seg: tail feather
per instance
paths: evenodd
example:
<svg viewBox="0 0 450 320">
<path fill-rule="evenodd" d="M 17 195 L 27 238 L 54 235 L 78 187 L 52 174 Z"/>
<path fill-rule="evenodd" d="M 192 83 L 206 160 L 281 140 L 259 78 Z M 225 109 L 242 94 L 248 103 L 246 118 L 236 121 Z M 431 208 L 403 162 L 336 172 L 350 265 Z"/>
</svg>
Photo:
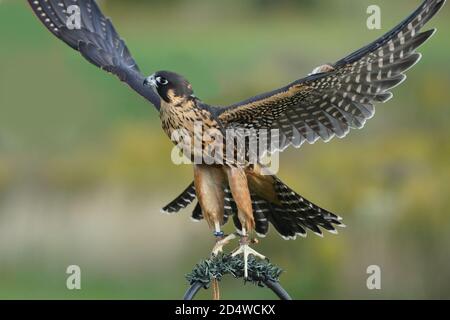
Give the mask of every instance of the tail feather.
<svg viewBox="0 0 450 320">
<path fill-rule="evenodd" d="M 337 232 L 336 227 L 345 227 L 345 225 L 341 222 L 342 218 L 324 209 L 319 207 L 295 192 L 276 177 L 273 177 L 273 187 L 278 198 L 279 202 L 275 204 L 261 197 L 254 193 L 251 194 L 253 212 L 255 223 L 255 231 L 259 237 L 264 237 L 268 234 L 270 224 L 272 224 L 276 231 L 286 240 L 294 240 L 299 236 L 306 237 L 308 230 L 320 236 L 323 236 L 323 230 L 336 234 Z M 162 210 L 166 212 L 175 213 L 185 208 L 196 199 L 195 187 L 192 182 L 185 191 Z M 224 191 L 225 198 L 224 201 L 224 225 L 232 215 L 233 222 L 239 233 L 243 229 L 237 214 L 237 207 L 229 188 L 225 186 Z M 198 201 L 192 213 L 192 220 L 199 221 L 203 219 L 202 211 Z"/>
<path fill-rule="evenodd" d="M 275 189 L 281 203 L 272 215 L 283 217 L 283 220 L 272 217 L 271 221 L 273 220 L 272 225 L 273 223 L 276 229 L 278 224 L 284 224 L 282 229 L 280 225 L 277 229 L 283 237 L 291 239 L 299 235 L 302 236 L 306 236 L 306 228 L 320 236 L 324 236 L 321 228 L 332 233 L 337 233 L 335 226 L 343 226 L 340 217 L 324 209 L 319 207 L 295 192 L 287 186 L 279 179 L 275 177 Z"/>
<path fill-rule="evenodd" d="M 255 230 L 259 237 L 265 237 L 269 230 L 269 226 L 268 213 L 273 210 L 271 206 L 268 202 L 263 199 L 256 196 L 257 195 L 252 195 L 252 200 L 253 214 L 255 222 Z"/>
<path fill-rule="evenodd" d="M 167 205 L 162 209 L 162 212 L 170 214 L 173 214 L 179 212 L 180 210 L 185 208 L 193 202 L 196 198 L 196 193 L 194 183 L 192 182 L 177 198 Z"/>
<path fill-rule="evenodd" d="M 204 217 L 203 216 L 202 210 L 199 202 L 198 201 L 192 213 L 191 217 L 193 221 L 197 222 L 201 221 Z"/>
<path fill-rule="evenodd" d="M 224 224 L 228 221 L 229 217 L 234 215 L 237 211 L 237 207 L 236 204 L 233 199 L 231 191 L 229 187 L 225 187 L 224 190 L 225 197 L 224 202 L 224 215 L 223 222 Z"/>
<path fill-rule="evenodd" d="M 322 229 L 333 233 L 337 233 L 335 226 L 343 226 L 340 217 L 315 205 L 306 199 L 296 193 L 277 178 L 273 176 L 274 180 L 274 188 L 279 200 L 279 204 L 274 204 L 262 199 L 258 199 L 258 203 L 260 207 L 271 208 L 263 213 L 268 220 L 282 237 L 287 240 L 295 239 L 299 236 L 306 237 L 308 229 L 319 236 L 323 236 Z M 255 219 L 257 229 L 259 227 L 258 223 Z"/>
</svg>

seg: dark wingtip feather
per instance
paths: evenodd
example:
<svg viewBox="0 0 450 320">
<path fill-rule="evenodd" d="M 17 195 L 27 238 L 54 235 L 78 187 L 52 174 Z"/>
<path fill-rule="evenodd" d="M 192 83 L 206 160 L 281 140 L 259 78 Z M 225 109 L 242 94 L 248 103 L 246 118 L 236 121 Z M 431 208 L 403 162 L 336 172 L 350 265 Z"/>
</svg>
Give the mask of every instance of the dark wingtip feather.
<svg viewBox="0 0 450 320">
<path fill-rule="evenodd" d="M 446 1 L 447 0 L 425 0 L 414 12 L 399 24 L 391 30 L 381 37 L 374 41 L 368 45 L 352 53 L 346 57 L 340 60 L 333 65 L 336 69 L 344 65 L 352 63 L 358 60 L 365 55 L 378 49 L 387 43 L 391 39 L 397 35 L 401 31 L 407 28 L 408 24 L 415 20 L 419 15 L 426 14 L 426 16 L 422 18 L 420 29 L 434 16 L 438 13 L 438 11 L 442 8 Z M 424 11 L 427 6 L 430 6 L 428 11 Z"/>
<path fill-rule="evenodd" d="M 74 49 L 80 51 L 83 56 L 89 61 L 102 69 L 113 73 L 137 92 L 147 99 L 159 110 L 160 104 L 160 98 L 152 91 L 142 85 L 143 79 L 135 62 L 125 44 L 120 38 L 110 21 L 103 14 L 95 1 L 89 0 L 78 1 L 60 0 L 27 0 L 34 13 L 45 27 L 54 35 Z M 71 5 L 76 5 L 80 8 L 81 22 L 81 29 L 68 30 L 67 21 L 69 17 L 67 13 L 67 8 Z"/>
</svg>

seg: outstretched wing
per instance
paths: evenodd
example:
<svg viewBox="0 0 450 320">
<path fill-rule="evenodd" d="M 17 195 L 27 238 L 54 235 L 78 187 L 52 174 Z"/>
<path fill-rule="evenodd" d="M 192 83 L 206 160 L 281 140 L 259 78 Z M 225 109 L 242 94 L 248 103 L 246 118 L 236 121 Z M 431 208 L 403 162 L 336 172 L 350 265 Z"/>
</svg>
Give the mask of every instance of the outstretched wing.
<svg viewBox="0 0 450 320">
<path fill-rule="evenodd" d="M 57 37 L 82 54 L 88 61 L 106 71 L 115 74 L 122 81 L 126 83 L 137 92 L 151 102 L 158 110 L 160 106 L 160 100 L 153 91 L 143 86 L 144 78 L 124 42 L 119 36 L 110 20 L 104 16 L 95 1 L 91 0 L 27 0 L 34 12 L 43 24 Z M 80 24 L 76 25 L 75 20 L 69 18 L 78 16 Z"/>
<path fill-rule="evenodd" d="M 415 50 L 432 36 L 435 30 L 419 33 L 422 28 L 439 10 L 447 0 L 426 0 L 416 11 L 391 31 L 367 46 L 326 68 L 325 72 L 314 74 L 275 91 L 261 95 L 223 109 L 217 117 L 226 129 L 246 129 L 255 133 L 260 140 L 262 130 L 278 130 L 279 138 L 279 146 L 268 151 L 282 150 L 290 145 L 299 147 L 305 142 L 314 143 L 320 138 L 327 142 L 335 136 L 342 138 L 347 135 L 351 128 L 362 128 L 367 120 L 374 116 L 374 103 L 388 101 L 392 96 L 391 89 L 406 79 L 404 72 L 414 65 L 422 56 Z"/>
</svg>

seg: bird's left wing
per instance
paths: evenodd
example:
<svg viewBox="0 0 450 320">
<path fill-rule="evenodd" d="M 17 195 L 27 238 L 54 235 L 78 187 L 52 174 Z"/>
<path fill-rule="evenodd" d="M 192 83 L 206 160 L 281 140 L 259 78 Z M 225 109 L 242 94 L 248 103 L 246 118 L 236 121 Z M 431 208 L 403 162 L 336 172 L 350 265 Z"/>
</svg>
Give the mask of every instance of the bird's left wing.
<svg viewBox="0 0 450 320">
<path fill-rule="evenodd" d="M 100 68 L 115 75 L 122 81 L 126 83 L 137 92 L 149 101 L 159 110 L 160 105 L 160 100 L 153 90 L 149 90 L 143 84 L 145 78 L 140 72 L 136 63 L 129 51 L 124 41 L 119 36 L 110 20 L 103 15 L 100 9 L 94 0 L 27 0 L 36 15 L 47 28 L 52 33 L 71 47 L 79 52 L 90 62 Z"/>
<path fill-rule="evenodd" d="M 332 65 L 323 68 L 324 72 L 314 74 L 275 91 L 261 95 L 223 109 L 219 113 L 218 118 L 224 127 L 230 129 L 246 129 L 256 133 L 259 139 L 261 130 L 278 130 L 279 145 L 273 149 L 267 149 L 271 152 L 283 149 L 291 145 L 299 147 L 305 142 L 314 143 L 320 138 L 327 142 L 335 136 L 342 138 L 347 135 L 351 128 L 362 128 L 367 120 L 374 116 L 374 102 L 387 102 L 392 96 L 391 89 L 406 79 L 404 72 L 415 64 L 422 56 L 415 50 L 434 34 L 435 29 L 420 33 L 421 28 L 435 15 L 444 4 L 446 0 L 425 0 L 419 8 L 399 25 L 379 39 Z M 264 136 L 270 136 L 270 132 Z"/>
</svg>

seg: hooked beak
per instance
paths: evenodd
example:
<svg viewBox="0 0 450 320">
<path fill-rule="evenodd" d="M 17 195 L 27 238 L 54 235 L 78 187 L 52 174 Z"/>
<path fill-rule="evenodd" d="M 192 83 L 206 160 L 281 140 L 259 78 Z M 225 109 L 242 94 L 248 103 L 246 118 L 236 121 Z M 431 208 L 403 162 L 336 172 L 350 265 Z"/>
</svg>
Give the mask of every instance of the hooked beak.
<svg viewBox="0 0 450 320">
<path fill-rule="evenodd" d="M 152 75 L 150 76 L 144 80 L 143 85 L 146 87 L 150 87 L 154 89 L 156 89 L 157 85 L 157 83 L 155 79 L 154 75 Z"/>
</svg>

